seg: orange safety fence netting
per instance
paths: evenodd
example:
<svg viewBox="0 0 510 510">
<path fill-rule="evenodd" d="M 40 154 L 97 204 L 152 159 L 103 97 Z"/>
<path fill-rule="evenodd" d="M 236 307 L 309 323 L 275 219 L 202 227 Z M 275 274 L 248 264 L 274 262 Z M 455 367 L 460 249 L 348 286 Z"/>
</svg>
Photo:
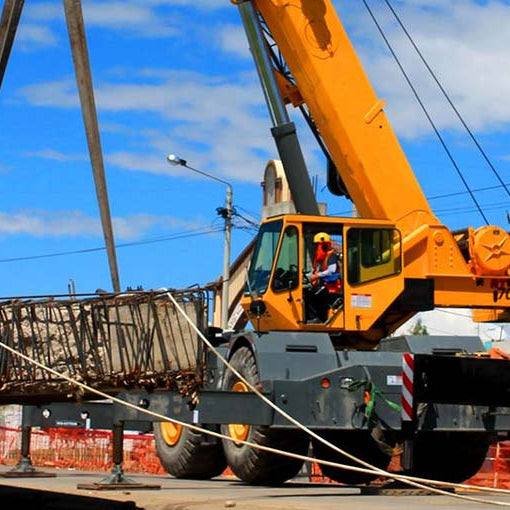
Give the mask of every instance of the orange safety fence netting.
<svg viewBox="0 0 510 510">
<path fill-rule="evenodd" d="M 57 428 L 50 429 L 32 429 L 30 448 L 30 456 L 34 466 L 41 466 L 96 471 L 109 471 L 112 466 L 112 431 Z M 151 434 L 124 433 L 123 468 L 125 472 L 160 474 L 165 473 L 156 454 L 154 438 Z M 21 433 L 19 428 L 0 427 L 0 464 L 14 465 L 19 461 L 21 453 Z"/>
<path fill-rule="evenodd" d="M 487 454 L 485 461 L 477 474 L 467 482 L 474 485 L 497 488 L 510 489 L 510 441 L 504 441 L 491 445 Z"/>
<path fill-rule="evenodd" d="M 44 429 L 33 428 L 31 433 L 30 456 L 34 466 L 41 466 L 93 471 L 109 471 L 112 466 L 112 454 L 113 436 L 111 431 L 60 428 Z M 124 435 L 123 468 L 126 473 L 167 474 L 157 456 L 153 434 L 126 433 Z M 490 447 L 485 461 L 478 473 L 465 483 L 481 486 L 510 489 L 510 440 L 494 444 Z M 0 464 L 15 466 L 21 458 L 21 428 L 0 426 Z M 322 475 L 319 464 L 307 462 L 300 474 L 313 482 L 327 483 L 331 481 Z M 398 471 L 400 466 L 399 457 L 394 457 L 388 471 Z M 228 467 L 223 476 L 234 476 Z"/>
<path fill-rule="evenodd" d="M 310 464 L 309 471 L 309 477 L 310 481 L 318 483 L 328 483 L 337 484 L 338 482 L 334 481 L 323 475 L 319 464 L 314 462 Z M 386 471 L 393 472 L 398 472 L 401 468 L 400 460 L 400 456 L 394 456 L 391 460 L 389 465 Z M 378 484 L 382 483 L 386 481 L 386 477 L 381 477 L 374 480 L 373 484 Z"/>
</svg>

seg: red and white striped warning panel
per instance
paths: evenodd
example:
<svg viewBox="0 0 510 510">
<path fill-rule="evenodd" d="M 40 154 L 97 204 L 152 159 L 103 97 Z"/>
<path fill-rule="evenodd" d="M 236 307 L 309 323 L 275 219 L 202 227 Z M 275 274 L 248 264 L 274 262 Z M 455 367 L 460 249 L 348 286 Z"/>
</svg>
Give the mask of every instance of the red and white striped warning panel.
<svg viewBox="0 0 510 510">
<path fill-rule="evenodd" d="M 403 366 L 402 389 L 402 421 L 413 421 L 413 399 L 414 389 L 413 385 L 414 375 L 414 355 L 410 353 L 403 353 Z"/>
</svg>

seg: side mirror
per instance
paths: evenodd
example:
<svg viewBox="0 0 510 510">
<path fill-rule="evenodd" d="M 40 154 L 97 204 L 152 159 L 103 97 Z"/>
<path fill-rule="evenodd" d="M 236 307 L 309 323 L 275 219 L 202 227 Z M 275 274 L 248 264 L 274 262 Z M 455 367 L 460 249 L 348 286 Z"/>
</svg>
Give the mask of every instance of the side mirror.
<svg viewBox="0 0 510 510">
<path fill-rule="evenodd" d="M 251 314 L 255 315 L 259 319 L 265 312 L 267 308 L 263 300 L 259 299 L 251 302 L 250 307 L 249 309 Z"/>
</svg>

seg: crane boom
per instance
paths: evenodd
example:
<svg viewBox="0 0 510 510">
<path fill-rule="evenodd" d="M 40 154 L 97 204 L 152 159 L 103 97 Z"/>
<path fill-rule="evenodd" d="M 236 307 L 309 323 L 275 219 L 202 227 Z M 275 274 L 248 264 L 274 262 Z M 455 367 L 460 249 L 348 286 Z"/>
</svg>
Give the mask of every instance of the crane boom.
<svg viewBox="0 0 510 510">
<path fill-rule="evenodd" d="M 352 45 L 331 3 L 326 0 L 277 1 L 257 0 L 256 5 L 286 61 L 304 101 L 307 105 L 361 217 L 387 219 L 403 226 L 403 231 L 412 230 L 419 224 L 438 222 L 435 218 L 384 111 L 384 101 L 377 97 L 367 77 Z M 398 191 L 405 190 L 405 194 Z"/>
</svg>

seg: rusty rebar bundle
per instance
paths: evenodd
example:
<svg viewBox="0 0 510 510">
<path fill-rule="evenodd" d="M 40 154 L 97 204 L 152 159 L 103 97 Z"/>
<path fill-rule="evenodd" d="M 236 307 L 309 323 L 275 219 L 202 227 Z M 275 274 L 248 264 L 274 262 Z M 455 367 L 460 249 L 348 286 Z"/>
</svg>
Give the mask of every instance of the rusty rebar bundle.
<svg viewBox="0 0 510 510">
<path fill-rule="evenodd" d="M 74 299 L 51 296 L 40 299 L 11 298 L 0 302 L 0 340 L 27 356 L 60 373 L 113 395 L 130 388 L 169 389 L 189 395 L 202 384 L 205 356 L 200 339 L 195 331 L 169 298 L 169 291 L 202 333 L 207 325 L 207 294 L 201 289 L 165 291 L 140 291 L 92 296 Z M 89 397 L 78 393 L 72 384 L 4 350 L 0 350 L 0 403 L 16 402 L 21 403 L 75 399 Z"/>
</svg>

